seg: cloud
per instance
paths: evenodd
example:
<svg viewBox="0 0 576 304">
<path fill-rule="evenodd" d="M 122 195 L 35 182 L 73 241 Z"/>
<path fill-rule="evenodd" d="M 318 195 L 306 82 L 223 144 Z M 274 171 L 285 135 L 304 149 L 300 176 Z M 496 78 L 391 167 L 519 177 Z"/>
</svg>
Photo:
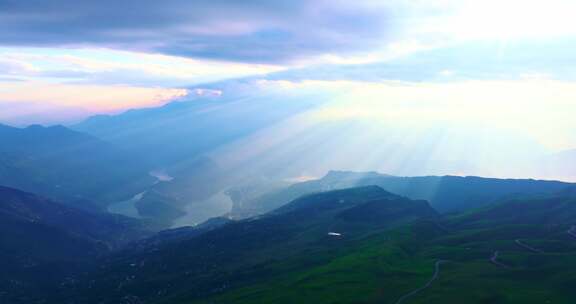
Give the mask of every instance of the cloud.
<svg viewBox="0 0 576 304">
<path fill-rule="evenodd" d="M 283 69 L 277 66 L 258 64 L 219 62 L 178 57 L 102 49 L 70 49 L 62 50 L 51 48 L 36 49 L 32 48 L 0 48 L 0 76 L 6 77 L 10 76 L 19 77 L 23 80 L 49 80 L 57 82 L 84 84 L 146 86 L 178 87 L 249 75 L 259 75 Z"/>
<path fill-rule="evenodd" d="M 391 20 L 389 8 L 377 1 L 367 0 L 356 1 L 322 0 L 309 1 L 305 0 L 249 0 L 245 1 L 227 0 L 203 0 L 197 1 L 175 0 L 168 1 L 140 0 L 107 0 L 93 1 L 53 0 L 49 1 L 37 0 L 22 1 L 16 0 L 0 0 L 0 44 L 15 46 L 70 47 L 102 47 L 167 54 L 190 57 L 232 61 L 278 63 L 291 62 L 304 58 L 330 54 L 346 54 L 366 51 L 381 46 L 385 40 Z"/>
<path fill-rule="evenodd" d="M 128 86 L 113 86 L 66 84 L 58 84 L 43 82 L 0 82 L 0 121 L 14 124 L 66 122 L 76 121 L 98 113 L 117 113 L 129 108 L 136 108 L 157 106 L 187 95 L 189 91 L 182 89 L 151 88 Z"/>
<path fill-rule="evenodd" d="M 514 42 L 505 45 L 495 42 L 464 42 L 425 47 L 390 60 L 357 64 L 327 64 L 307 66 L 301 68 L 289 69 L 268 75 L 268 79 L 281 80 L 353 80 L 370 81 L 393 80 L 421 82 L 440 82 L 470 80 L 515 80 L 529 78 L 547 78 L 572 81 L 576 80 L 576 73 L 573 68 L 573 55 L 571 51 L 576 44 L 576 39 L 565 39 L 559 40 Z"/>
<path fill-rule="evenodd" d="M 11 75 L 16 76 L 27 75 L 31 75 L 36 73 L 37 71 L 34 66 L 23 61 L 16 60 L 9 58 L 0 58 L 0 75 L 4 76 Z"/>
</svg>

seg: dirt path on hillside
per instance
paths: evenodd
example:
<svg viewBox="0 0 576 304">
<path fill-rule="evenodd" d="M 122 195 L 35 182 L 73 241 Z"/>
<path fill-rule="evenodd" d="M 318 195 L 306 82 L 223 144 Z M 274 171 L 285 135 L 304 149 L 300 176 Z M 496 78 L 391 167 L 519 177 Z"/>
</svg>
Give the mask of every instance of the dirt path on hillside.
<svg viewBox="0 0 576 304">
<path fill-rule="evenodd" d="M 511 268 L 511 267 L 498 261 L 499 251 L 495 251 L 489 260 L 491 263 L 497 266 L 505 268 Z"/>
<path fill-rule="evenodd" d="M 447 261 L 437 260 L 435 264 L 435 270 L 432 277 L 431 278 L 425 285 L 406 294 L 396 301 L 395 304 L 400 304 L 402 303 L 407 299 L 413 296 L 429 287 L 439 276 L 440 270 L 440 265 Z"/>
<path fill-rule="evenodd" d="M 521 247 L 526 249 L 535 253 L 543 253 L 543 251 L 539 249 L 533 247 L 525 243 L 518 239 L 517 240 L 516 238 L 515 243 Z"/>
<path fill-rule="evenodd" d="M 569 234 L 575 238 L 576 238 L 576 226 L 571 226 L 569 230 L 566 232 Z"/>
</svg>

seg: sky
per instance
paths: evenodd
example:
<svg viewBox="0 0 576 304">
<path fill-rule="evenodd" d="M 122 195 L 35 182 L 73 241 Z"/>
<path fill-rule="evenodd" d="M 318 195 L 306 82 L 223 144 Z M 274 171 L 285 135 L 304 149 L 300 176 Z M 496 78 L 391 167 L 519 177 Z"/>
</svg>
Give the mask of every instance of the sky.
<svg viewBox="0 0 576 304">
<path fill-rule="evenodd" d="M 328 91 L 333 102 L 314 115 L 318 120 L 354 119 L 426 125 L 462 125 L 487 126 L 530 136 L 548 149 L 558 151 L 576 148 L 576 138 L 570 131 L 576 127 L 576 82 L 573 51 L 576 46 L 576 19 L 571 15 L 576 9 L 576 2 L 569 0 L 360 0 L 353 1 L 335 0 L 202 0 L 196 1 L 110 0 L 88 1 L 60 0 L 0 0 L 0 122 L 15 125 L 73 123 L 95 114 L 118 113 L 131 108 L 154 106 L 208 92 L 196 89 L 215 82 L 222 83 L 237 78 L 250 79 L 255 93 L 264 85 L 279 87 L 283 90 Z M 217 94 L 228 94 L 225 88 Z"/>
</svg>

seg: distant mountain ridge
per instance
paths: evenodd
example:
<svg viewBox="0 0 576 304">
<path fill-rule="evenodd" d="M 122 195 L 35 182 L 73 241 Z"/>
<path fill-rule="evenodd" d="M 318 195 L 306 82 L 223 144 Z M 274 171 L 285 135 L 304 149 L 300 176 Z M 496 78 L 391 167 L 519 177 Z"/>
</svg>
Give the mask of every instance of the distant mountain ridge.
<svg viewBox="0 0 576 304">
<path fill-rule="evenodd" d="M 76 130 L 93 135 L 115 144 L 132 153 L 140 153 L 157 166 L 165 167 L 202 156 L 215 149 L 263 128 L 267 127 L 312 107 L 314 101 L 298 100 L 293 100 L 280 106 L 272 96 L 247 96 L 241 94 L 230 97 L 226 95 L 216 98 L 197 97 L 184 101 L 175 101 L 160 107 L 131 110 L 118 115 L 108 116 L 99 115 L 88 119 L 71 127 Z"/>
<path fill-rule="evenodd" d="M 231 213 L 232 217 L 248 217 L 273 210 L 305 194 L 359 186 L 376 185 L 388 191 L 414 199 L 427 200 L 438 212 L 451 212 L 468 210 L 492 203 L 509 197 L 542 194 L 553 194 L 576 188 L 576 184 L 563 182 L 522 179 L 504 179 L 473 177 L 445 176 L 401 177 L 380 174 L 375 172 L 366 172 L 330 171 L 324 177 L 319 179 L 295 184 L 283 189 L 267 193 L 263 195 L 236 203 Z"/>
<path fill-rule="evenodd" d="M 126 153 L 114 146 L 92 136 L 72 130 L 62 126 L 56 126 L 46 127 L 35 125 L 24 128 L 15 128 L 0 124 L 0 184 L 44 195 L 67 203 L 74 204 L 81 208 L 98 209 L 109 202 L 133 195 L 152 183 L 154 179 L 148 175 L 149 166 L 138 160 L 138 156 Z M 88 201 L 95 202 L 91 206 Z"/>
</svg>

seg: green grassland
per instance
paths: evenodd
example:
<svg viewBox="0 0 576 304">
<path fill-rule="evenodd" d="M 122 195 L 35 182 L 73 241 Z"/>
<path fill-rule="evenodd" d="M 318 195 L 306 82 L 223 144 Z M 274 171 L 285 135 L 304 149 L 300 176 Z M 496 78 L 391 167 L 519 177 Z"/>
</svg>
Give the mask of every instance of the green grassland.
<svg viewBox="0 0 576 304">
<path fill-rule="evenodd" d="M 97 283 L 72 290 L 79 303 L 115 304 L 129 295 L 137 299 L 130 303 L 165 304 L 253 304 L 325 304 L 380 303 L 388 304 L 503 303 L 576 303 L 576 238 L 568 233 L 576 219 L 576 201 L 572 197 L 508 201 L 457 215 L 439 215 L 424 202 L 401 198 L 374 186 L 312 195 L 302 198 L 266 216 L 232 223 L 189 239 L 160 246 L 145 247 L 123 253 L 103 262 L 95 274 L 90 274 L 84 281 Z"/>
<path fill-rule="evenodd" d="M 386 300 L 391 301 L 410 291 L 413 287 L 424 284 L 432 274 L 434 259 L 411 255 L 397 243 L 410 236 L 404 231 L 391 231 L 366 238 L 345 249 L 314 252 L 309 252 L 273 265 L 268 269 L 279 275 L 267 281 L 235 289 L 208 300 L 199 301 L 196 303 L 371 303 L 375 301 Z M 312 267 L 301 267 L 308 264 L 309 259 L 315 259 L 323 261 Z"/>
<path fill-rule="evenodd" d="M 422 286 L 431 278 L 436 260 L 443 260 L 438 278 L 429 287 L 406 299 L 403 303 L 572 303 L 576 297 L 576 239 L 565 233 L 567 226 L 559 226 L 552 229 L 546 226 L 525 224 L 490 227 L 489 221 L 484 221 L 481 228 L 431 232 L 430 224 L 418 222 L 395 230 L 380 232 L 358 241 L 348 243 L 338 250 L 311 252 L 266 266 L 268 271 L 277 275 L 260 282 L 241 285 L 204 300 L 186 303 L 388 303 L 394 303 L 405 294 Z M 495 250 L 499 250 L 498 261 L 508 267 L 501 267 L 490 262 L 490 258 Z M 517 244 L 515 239 L 521 239 L 524 244 L 529 244 L 543 252 L 533 252 Z M 316 259 L 317 263 L 311 268 L 306 260 Z"/>
</svg>

